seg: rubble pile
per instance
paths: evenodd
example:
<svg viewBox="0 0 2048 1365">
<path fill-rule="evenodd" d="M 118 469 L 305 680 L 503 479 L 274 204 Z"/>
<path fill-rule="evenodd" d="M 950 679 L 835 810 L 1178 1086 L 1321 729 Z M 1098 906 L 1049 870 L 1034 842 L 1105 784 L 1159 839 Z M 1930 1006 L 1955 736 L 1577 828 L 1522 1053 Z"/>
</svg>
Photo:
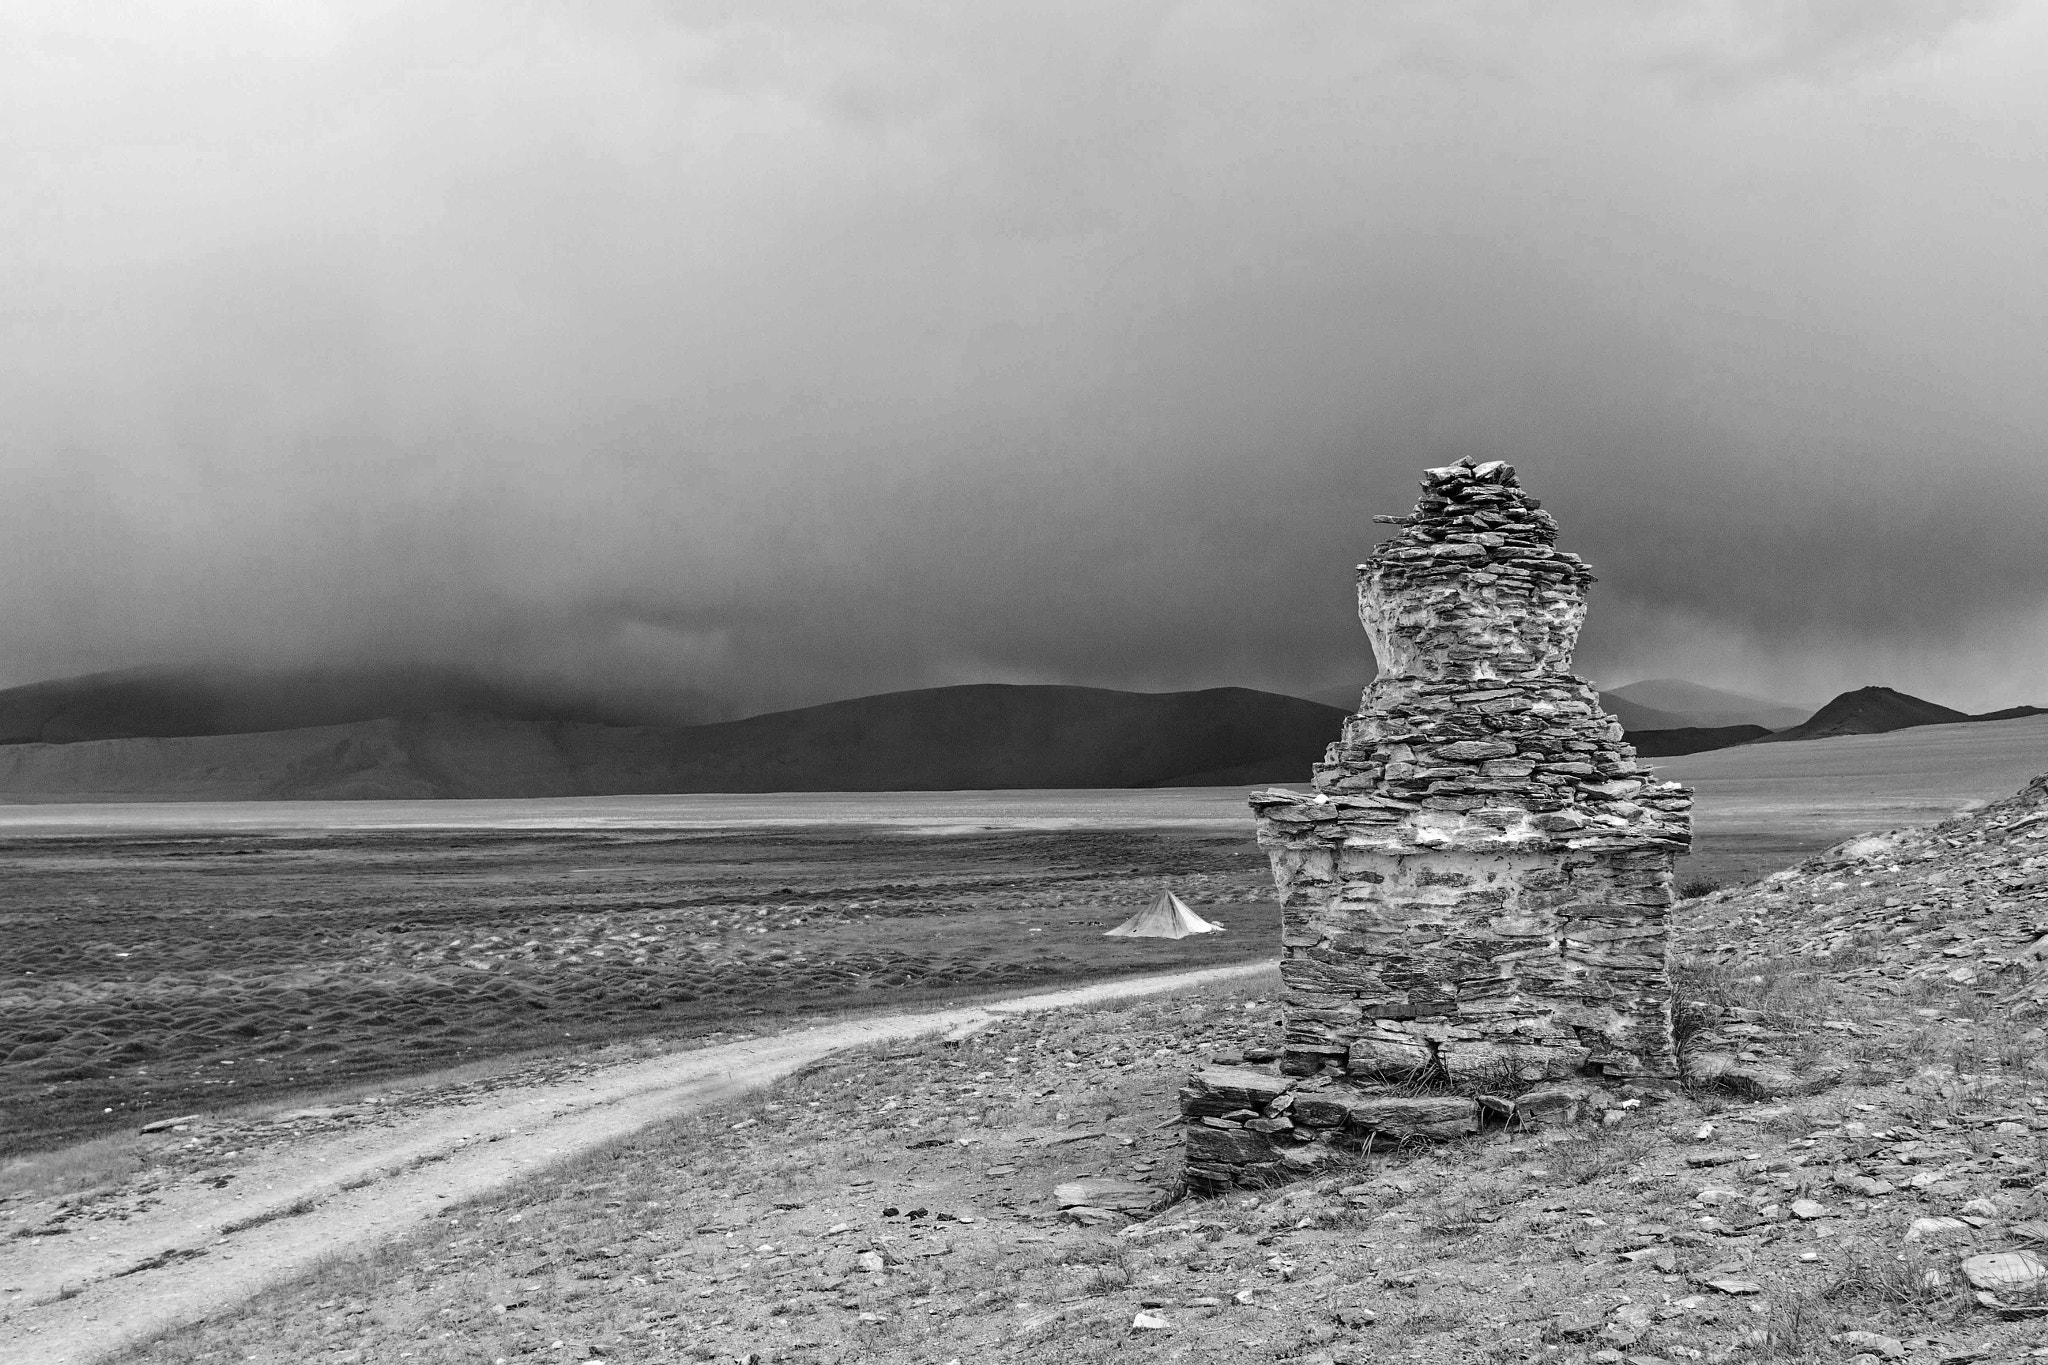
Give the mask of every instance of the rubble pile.
<svg viewBox="0 0 2048 1365">
<path fill-rule="evenodd" d="M 1593 576 L 1579 557 L 1555 549 L 1557 522 L 1521 489 L 1511 465 L 1465 461 L 1427 472 L 1414 514 L 1380 519 L 1403 528 L 1358 569 L 1358 607 L 1381 669 L 1314 776 L 1314 794 L 1272 789 L 1251 798 L 1283 903 L 1282 973 L 1288 1014 L 1275 1072 L 1199 1072 L 1182 1093 L 1191 1185 L 1214 1191 L 1315 1167 L 1333 1146 L 1474 1132 L 1486 1118 L 1563 1118 L 1585 1103 L 1588 1079 L 1660 1086 L 1676 1079 L 1666 941 L 1672 859 L 1690 844 L 1690 793 L 1647 777 L 1590 684 L 1568 672 Z"/>
</svg>

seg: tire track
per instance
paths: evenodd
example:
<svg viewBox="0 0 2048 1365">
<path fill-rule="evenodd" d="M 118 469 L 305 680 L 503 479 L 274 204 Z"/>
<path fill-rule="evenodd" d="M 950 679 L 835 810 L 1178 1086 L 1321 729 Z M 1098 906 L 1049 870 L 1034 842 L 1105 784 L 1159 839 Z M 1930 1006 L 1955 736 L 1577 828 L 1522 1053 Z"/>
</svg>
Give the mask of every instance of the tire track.
<svg viewBox="0 0 2048 1365">
<path fill-rule="evenodd" d="M 495 1091 L 481 1098 L 414 1111 L 392 1126 L 320 1137 L 251 1163 L 236 1182 L 242 1193 L 196 1188 L 73 1247 L 69 1238 L 0 1244 L 0 1284 L 13 1291 L 0 1319 L 0 1358 L 49 1365 L 95 1365 L 169 1330 L 225 1312 L 269 1286 L 297 1277 L 323 1260 L 398 1239 L 446 1209 L 661 1121 L 716 1105 L 770 1084 L 836 1051 L 946 1031 L 973 1031 L 998 1015 L 1062 1009 L 1228 981 L 1273 969 L 1264 962 L 1117 980 L 964 1008 L 879 1016 L 621 1064 L 566 1081 Z"/>
</svg>

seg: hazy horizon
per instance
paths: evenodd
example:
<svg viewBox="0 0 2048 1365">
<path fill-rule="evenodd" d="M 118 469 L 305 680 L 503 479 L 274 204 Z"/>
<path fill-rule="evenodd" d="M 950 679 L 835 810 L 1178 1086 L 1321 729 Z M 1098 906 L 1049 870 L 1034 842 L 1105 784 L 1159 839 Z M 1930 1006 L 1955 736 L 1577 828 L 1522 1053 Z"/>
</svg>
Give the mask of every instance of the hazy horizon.
<svg viewBox="0 0 2048 1365">
<path fill-rule="evenodd" d="M 1510 459 L 1600 577 L 1576 669 L 1604 686 L 1669 676 L 1803 705 L 1876 683 L 1970 712 L 2048 700 L 2048 557 L 2038 549 L 2048 490 L 2048 265 L 2037 246 L 2048 200 L 2048 10 L 2001 3 L 1582 3 L 1500 12 L 1438 6 L 990 5 L 617 3 L 206 3 L 170 11 L 26 0 L 0 16 L 6 291 L 0 292 L 1 686 L 160 663 L 436 665 L 631 699 L 670 695 L 704 719 L 955 681 L 1059 682 L 1159 691 L 1233 684 L 1321 698 L 1364 686 L 1371 669 L 1350 578 L 1426 467 L 1465 455 Z"/>
<path fill-rule="evenodd" d="M 425 705 L 426 710 L 494 710 L 614 724 L 712 723 L 745 718 L 793 708 L 734 706 L 711 718 L 679 712 L 660 703 L 546 680 L 527 690 L 501 684 L 490 673 L 433 665 L 405 665 L 377 671 L 351 672 L 343 662 L 281 668 L 244 667 L 240 665 L 144 666 L 38 680 L 27 687 L 101 680 L 152 681 L 177 687 L 165 696 L 184 695 L 191 686 L 209 687 L 218 698 L 261 697 L 260 711 L 273 719 L 250 728 L 277 728 L 296 707 L 322 713 L 345 709 L 368 716 L 421 710 L 423 705 L 407 698 L 408 691 L 429 697 L 441 691 L 451 694 L 444 705 Z M 1744 703 L 1817 711 L 1834 697 L 1818 699 L 1764 697 L 1735 690 L 1708 687 L 1734 704 Z M 1364 680 L 1314 692 L 1285 693 L 1351 711 L 1358 707 Z M 1691 679 L 1636 678 L 1613 684 L 1594 679 L 1603 695 L 1661 683 L 1695 684 Z M 1639 706 L 1683 716 L 1695 704 L 1627 699 Z M 1203 690 L 1199 687 L 1149 686 L 1116 690 L 1155 694 Z M 879 693 L 861 693 L 796 704 L 800 707 L 872 697 Z M 1227 680 L 1202 685 L 1206 687 L 1245 687 Z M 1711 699 L 1703 697 L 1697 705 L 1708 708 Z M 975 685 L 970 681 L 935 686 Z M 341 723 L 315 719 L 307 724 Z"/>
</svg>

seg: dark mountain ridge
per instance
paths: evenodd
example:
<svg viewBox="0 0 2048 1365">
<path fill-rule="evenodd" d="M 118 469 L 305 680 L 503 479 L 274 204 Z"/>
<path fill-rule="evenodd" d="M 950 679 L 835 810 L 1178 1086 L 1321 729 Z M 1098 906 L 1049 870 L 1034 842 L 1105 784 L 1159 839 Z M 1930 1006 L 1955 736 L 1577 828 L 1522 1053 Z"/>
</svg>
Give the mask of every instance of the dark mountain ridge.
<svg viewBox="0 0 2048 1365">
<path fill-rule="evenodd" d="M 68 743 L 127 738 L 226 735 L 337 725 L 410 713 L 469 712 L 523 720 L 623 724 L 673 723 L 677 717 L 499 683 L 462 670 L 421 666 L 340 669 L 138 668 L 58 679 L 0 690 L 0 744 Z"/>
<path fill-rule="evenodd" d="M 546 696 L 444 669 L 392 669 L 346 673 L 135 670 L 60 680 L 0 691 L 0 801 L 504 797 L 718 792 L 931 790 L 1236 785 L 1304 782 L 1347 713 L 1342 708 L 1240 687 L 1157 694 L 1069 686 L 984 684 L 896 692 L 710 724 L 647 724 L 647 713 Z M 2015 707 L 1976 718 L 1886 688 L 1863 688 L 1836 698 L 1804 724 L 1773 734 L 1756 725 L 1698 726 L 1603 693 L 1640 754 L 1654 759 L 1760 741 L 1880 732 L 1917 725 L 2042 714 L 2041 707 Z"/>
<path fill-rule="evenodd" d="M 1304 781 L 1345 718 L 1338 708 L 1240 687 L 1149 695 L 1081 687 L 985 684 L 899 692 L 708 725 L 677 727 L 622 726 L 466 712 L 434 712 L 273 731 L 17 743 L 0 749 L 0 799 L 27 801 L 477 798 L 667 793 L 1075 788 Z"/>
<path fill-rule="evenodd" d="M 1798 725 L 1770 732 L 1759 726 L 1695 727 L 1630 731 L 1628 739 L 1644 757 L 1668 757 L 1743 744 L 1803 740 L 1881 733 L 1927 725 L 2013 719 L 2048 713 L 2048 708 L 2023 705 L 1980 714 L 1963 713 L 1886 687 L 1869 686 L 1840 694 Z"/>
<path fill-rule="evenodd" d="M 1971 715 L 1882 686 L 1868 686 L 1838 695 L 1802 724 L 1772 733 L 1765 742 L 1824 738 L 1848 735 L 1882 733 L 1923 725 L 1966 722 L 1974 719 Z"/>
<path fill-rule="evenodd" d="M 1156 695 L 1067 686 L 979 684 L 892 693 L 668 732 L 661 751 L 678 772 L 687 771 L 694 791 L 895 790 L 1173 785 L 1216 769 L 1257 767 L 1286 775 L 1252 780 L 1304 781 L 1347 714 L 1311 701 L 1235 687 Z M 830 781 L 825 789 L 800 785 L 822 776 Z"/>
<path fill-rule="evenodd" d="M 1641 758 L 1669 757 L 1730 747 L 1759 740 L 1772 734 L 1766 727 L 1755 725 L 1735 725 L 1720 727 L 1684 727 L 1626 732 L 1625 737 Z"/>
<path fill-rule="evenodd" d="M 1802 724 L 1775 731 L 1746 742 L 1780 742 L 1883 733 L 1920 726 L 2015 719 L 2048 714 L 2048 708 L 2029 705 L 2014 706 L 1984 713 L 1966 713 L 1882 686 L 1868 686 L 1840 694 L 1828 702 Z"/>
</svg>

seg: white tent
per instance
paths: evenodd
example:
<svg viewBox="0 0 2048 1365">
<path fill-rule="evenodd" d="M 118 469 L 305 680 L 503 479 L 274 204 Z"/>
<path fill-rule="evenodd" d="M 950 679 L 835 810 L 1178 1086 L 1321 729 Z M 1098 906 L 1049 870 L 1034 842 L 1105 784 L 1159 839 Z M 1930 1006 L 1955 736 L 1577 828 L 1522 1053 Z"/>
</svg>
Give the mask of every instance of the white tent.
<svg viewBox="0 0 2048 1365">
<path fill-rule="evenodd" d="M 1197 915 L 1169 889 L 1162 888 L 1157 898 L 1146 908 L 1103 935 L 1111 936 L 1178 939 L 1194 934 L 1223 931 L 1223 926 L 1208 922 Z"/>
</svg>

